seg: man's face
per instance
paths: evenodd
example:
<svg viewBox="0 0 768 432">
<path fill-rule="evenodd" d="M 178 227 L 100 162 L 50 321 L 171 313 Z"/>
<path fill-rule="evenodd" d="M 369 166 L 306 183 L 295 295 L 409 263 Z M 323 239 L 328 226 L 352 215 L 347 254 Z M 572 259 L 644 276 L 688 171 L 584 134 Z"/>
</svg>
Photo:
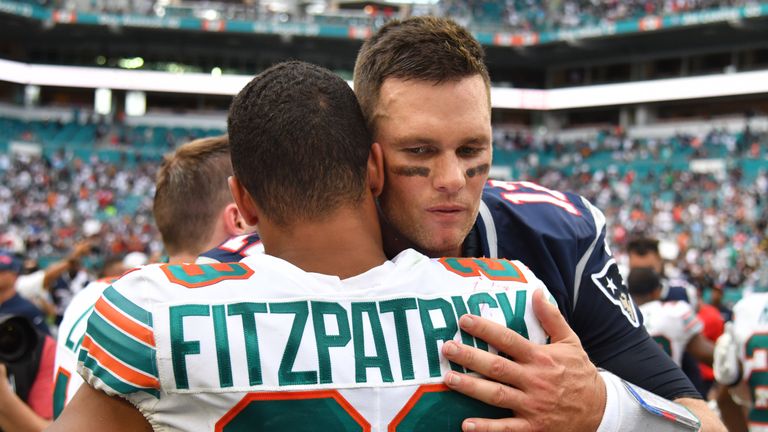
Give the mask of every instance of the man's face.
<svg viewBox="0 0 768 432">
<path fill-rule="evenodd" d="M 477 217 L 483 187 L 486 181 L 491 163 L 491 136 L 490 113 L 487 91 L 483 79 L 478 75 L 459 80 L 436 84 L 424 81 L 389 78 L 384 81 L 375 113 L 375 141 L 381 144 L 383 150 L 386 178 L 384 190 L 380 197 L 380 205 L 386 221 L 403 236 L 423 252 L 433 256 L 454 256 L 460 254 L 461 246 Z"/>
<path fill-rule="evenodd" d="M 651 268 L 658 274 L 662 274 L 663 265 L 663 261 L 660 255 L 652 252 L 642 255 L 635 253 L 629 253 L 629 265 L 630 269 L 635 268 L 639 268 L 643 267 L 647 268 Z"/>
</svg>

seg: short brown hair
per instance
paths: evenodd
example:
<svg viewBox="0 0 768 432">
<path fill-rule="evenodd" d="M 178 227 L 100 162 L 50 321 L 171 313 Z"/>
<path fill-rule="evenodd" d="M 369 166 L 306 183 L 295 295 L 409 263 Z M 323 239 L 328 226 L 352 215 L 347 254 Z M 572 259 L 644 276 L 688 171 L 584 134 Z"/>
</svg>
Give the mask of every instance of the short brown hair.
<svg viewBox="0 0 768 432">
<path fill-rule="evenodd" d="M 433 17 L 414 17 L 402 21 L 394 20 L 386 24 L 372 37 L 364 43 L 358 54 L 354 70 L 354 89 L 369 127 L 375 133 L 373 121 L 381 87 L 387 78 L 409 79 L 440 83 L 479 75 L 483 78 L 490 96 L 490 78 L 484 62 L 484 49 L 468 30 L 449 19 Z"/>
<path fill-rule="evenodd" d="M 225 135 L 194 140 L 179 147 L 173 153 L 166 155 L 156 177 L 156 189 L 153 206 L 153 214 L 167 252 L 172 255 L 183 253 L 196 255 L 202 252 L 209 241 L 213 231 L 216 219 L 223 207 L 234 201 L 228 187 L 227 178 L 232 175 L 228 137 Z"/>
</svg>

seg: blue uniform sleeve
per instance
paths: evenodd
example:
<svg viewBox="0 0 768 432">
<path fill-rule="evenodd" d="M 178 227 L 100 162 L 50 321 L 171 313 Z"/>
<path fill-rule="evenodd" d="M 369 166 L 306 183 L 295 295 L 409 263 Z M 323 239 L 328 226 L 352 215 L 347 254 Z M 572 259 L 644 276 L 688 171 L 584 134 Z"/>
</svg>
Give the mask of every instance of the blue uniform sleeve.
<svg viewBox="0 0 768 432">
<path fill-rule="evenodd" d="M 550 190 L 528 182 L 502 183 L 493 181 L 485 190 L 475 233 L 481 245 L 478 252 L 486 256 L 521 260 L 543 281 L 555 298 L 561 311 L 580 339 L 585 350 L 596 365 L 606 369 L 626 380 L 666 398 L 697 397 L 698 393 L 679 368 L 653 341 L 642 326 L 642 318 L 623 281 L 606 242 L 605 216 L 581 196 Z"/>
<path fill-rule="evenodd" d="M 578 334 L 587 353 L 596 365 L 610 371 L 624 379 L 668 399 L 683 397 L 701 398 L 700 394 L 682 371 L 666 353 L 651 339 L 642 325 L 642 316 L 632 299 L 605 242 L 603 229 L 574 293 L 575 303 L 570 322 L 573 329 Z"/>
</svg>

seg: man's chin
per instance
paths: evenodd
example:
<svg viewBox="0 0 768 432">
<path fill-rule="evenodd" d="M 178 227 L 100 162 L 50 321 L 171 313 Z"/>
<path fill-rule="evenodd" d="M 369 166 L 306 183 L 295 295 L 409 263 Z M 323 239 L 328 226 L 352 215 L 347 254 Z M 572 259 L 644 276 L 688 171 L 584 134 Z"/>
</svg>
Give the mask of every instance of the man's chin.
<svg viewBox="0 0 768 432">
<path fill-rule="evenodd" d="M 460 256 L 463 242 L 463 238 L 459 239 L 455 236 L 450 238 L 444 238 L 436 242 L 434 239 L 419 246 L 420 251 L 429 257 L 436 258 L 445 257 Z"/>
</svg>

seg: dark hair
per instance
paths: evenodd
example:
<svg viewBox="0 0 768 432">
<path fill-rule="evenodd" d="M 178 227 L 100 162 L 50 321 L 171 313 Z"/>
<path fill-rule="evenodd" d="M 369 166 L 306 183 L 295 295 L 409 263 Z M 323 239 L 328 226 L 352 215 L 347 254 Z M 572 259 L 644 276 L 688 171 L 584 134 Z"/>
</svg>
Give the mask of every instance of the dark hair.
<svg viewBox="0 0 768 432">
<path fill-rule="evenodd" d="M 627 279 L 627 285 L 631 294 L 641 296 L 650 294 L 655 290 L 661 288 L 661 281 L 659 276 L 651 267 L 640 267 L 631 270 Z"/>
<path fill-rule="evenodd" d="M 153 206 L 153 214 L 167 252 L 171 255 L 186 253 L 196 255 L 203 252 L 212 235 L 216 219 L 223 207 L 233 201 L 228 186 L 227 179 L 232 173 L 227 135 L 193 140 L 181 146 L 172 154 L 166 155 L 156 177 L 156 190 Z"/>
<path fill-rule="evenodd" d="M 375 110 L 382 85 L 387 78 L 411 79 L 439 83 L 479 75 L 483 78 L 490 98 L 490 78 L 484 62 L 484 50 L 470 32 L 450 19 L 431 17 L 414 17 L 402 21 L 394 20 L 386 24 L 372 37 L 364 43 L 358 54 L 354 70 L 354 88 L 369 127 L 374 134 L 374 126 Z"/>
<path fill-rule="evenodd" d="M 646 255 L 650 253 L 654 254 L 659 255 L 659 241 L 655 239 L 646 237 L 638 237 L 629 240 L 627 244 L 627 252 L 638 255 Z"/>
<path fill-rule="evenodd" d="M 121 273 L 124 272 L 123 265 L 123 261 L 124 257 L 119 255 L 108 255 L 104 260 L 99 271 L 98 276 L 99 278 L 119 276 L 119 274 L 113 274 L 110 272 L 115 265 L 120 265 Z"/>
<path fill-rule="evenodd" d="M 286 226 L 299 221 L 318 220 L 345 203 L 361 201 L 366 187 L 367 162 L 372 142 L 354 93 L 345 81 L 328 70 L 308 63 L 292 61 L 275 65 L 255 77 L 235 98 L 230 108 L 228 122 L 232 163 L 235 174 L 266 216 L 279 225 Z"/>
</svg>

